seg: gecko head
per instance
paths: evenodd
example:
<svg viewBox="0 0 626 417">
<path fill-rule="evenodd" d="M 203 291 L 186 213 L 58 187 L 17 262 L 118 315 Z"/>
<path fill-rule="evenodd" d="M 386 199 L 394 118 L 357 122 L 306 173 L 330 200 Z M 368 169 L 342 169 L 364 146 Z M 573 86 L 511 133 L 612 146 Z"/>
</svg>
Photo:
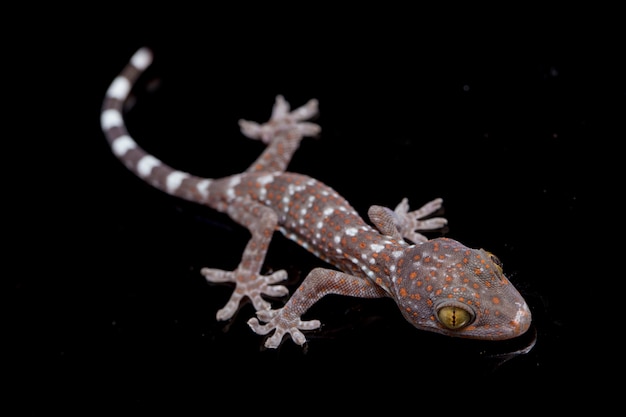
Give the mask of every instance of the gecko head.
<svg viewBox="0 0 626 417">
<path fill-rule="evenodd" d="M 395 287 L 396 299 L 406 319 L 418 328 L 452 336 L 488 340 L 503 340 L 520 336 L 528 330 L 531 322 L 531 313 L 523 297 L 503 273 L 502 265 L 496 256 L 489 252 L 481 249 L 471 249 L 452 239 L 438 238 L 409 248 L 411 266 L 402 268 L 402 274 Z"/>
</svg>

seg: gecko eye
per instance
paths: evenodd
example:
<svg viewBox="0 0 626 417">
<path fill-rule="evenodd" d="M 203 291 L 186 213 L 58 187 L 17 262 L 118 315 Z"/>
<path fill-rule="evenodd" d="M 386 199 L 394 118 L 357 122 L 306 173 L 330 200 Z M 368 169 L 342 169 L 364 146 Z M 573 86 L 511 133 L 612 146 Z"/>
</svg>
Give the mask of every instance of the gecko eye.
<svg viewBox="0 0 626 417">
<path fill-rule="evenodd" d="M 437 318 L 442 325 L 448 329 L 453 330 L 458 330 L 470 324 L 474 318 L 474 314 L 466 309 L 456 305 L 447 305 L 438 309 L 437 314 Z"/>
</svg>

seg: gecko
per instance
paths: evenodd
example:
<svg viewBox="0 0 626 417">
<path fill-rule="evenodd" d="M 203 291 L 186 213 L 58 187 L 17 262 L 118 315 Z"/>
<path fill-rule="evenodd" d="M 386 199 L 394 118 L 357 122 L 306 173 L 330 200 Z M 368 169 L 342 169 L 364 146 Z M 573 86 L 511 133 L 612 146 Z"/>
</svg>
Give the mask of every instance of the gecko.
<svg viewBox="0 0 626 417">
<path fill-rule="evenodd" d="M 236 223 L 246 228 L 251 233 L 239 264 L 233 271 L 204 267 L 200 272 L 209 283 L 234 283 L 234 289 L 227 303 L 216 314 L 216 321 L 226 321 L 234 317 L 244 299 L 251 301 L 255 313 L 247 322 L 252 331 L 265 337 L 264 346 L 275 349 L 287 338 L 301 346 L 308 342 L 304 333 L 322 327 L 318 319 L 305 320 L 302 316 L 317 302 L 328 294 L 365 298 L 392 298 L 407 321 L 417 329 L 455 337 L 485 340 L 506 340 L 525 334 L 531 323 L 531 312 L 524 298 L 504 274 L 501 261 L 492 252 L 468 247 L 456 240 L 446 237 L 428 238 L 420 232 L 438 230 L 448 223 L 446 218 L 434 217 L 443 204 L 441 197 L 411 211 L 406 197 L 393 209 L 373 204 L 367 211 L 368 222 L 333 188 L 309 176 L 288 171 L 287 166 L 303 138 L 320 135 L 321 127 L 309 120 L 318 114 L 318 101 L 314 98 L 293 110 L 283 96 L 277 94 L 269 121 L 261 123 L 241 119 L 237 122 L 243 135 L 263 142 L 266 146 L 259 157 L 243 172 L 219 178 L 204 178 L 173 168 L 144 150 L 129 133 L 124 120 L 124 105 L 137 79 L 153 62 L 153 50 L 143 46 L 135 52 L 106 90 L 100 114 L 101 127 L 114 155 L 133 173 L 154 187 L 172 196 L 199 204 L 226 214 Z M 290 297 L 288 288 L 281 284 L 288 276 L 284 269 L 263 275 L 262 268 L 270 242 L 277 231 L 330 265 L 311 269 Z M 282 306 L 274 308 L 267 298 L 286 298 Z"/>
</svg>

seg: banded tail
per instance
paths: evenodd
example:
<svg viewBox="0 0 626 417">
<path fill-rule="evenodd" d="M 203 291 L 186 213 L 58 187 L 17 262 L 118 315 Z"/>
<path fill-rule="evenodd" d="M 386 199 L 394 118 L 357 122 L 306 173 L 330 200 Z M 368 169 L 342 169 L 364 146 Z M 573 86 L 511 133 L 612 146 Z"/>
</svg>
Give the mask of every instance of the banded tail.
<svg viewBox="0 0 626 417">
<path fill-rule="evenodd" d="M 211 179 L 198 177 L 188 173 L 174 169 L 148 153 L 138 145 L 128 132 L 123 118 L 123 107 L 133 86 L 141 74 L 149 67 L 153 60 L 152 52 L 147 48 L 141 48 L 133 55 L 128 63 L 107 89 L 101 112 L 101 126 L 114 154 L 124 163 L 127 168 L 153 186 L 171 195 L 197 202 L 205 202 L 208 197 Z"/>
</svg>

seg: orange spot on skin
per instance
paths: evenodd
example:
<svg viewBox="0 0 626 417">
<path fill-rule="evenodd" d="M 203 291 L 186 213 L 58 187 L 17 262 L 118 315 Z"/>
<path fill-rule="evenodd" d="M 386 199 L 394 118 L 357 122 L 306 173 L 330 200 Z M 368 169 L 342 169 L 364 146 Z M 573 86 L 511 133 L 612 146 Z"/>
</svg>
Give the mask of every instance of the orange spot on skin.
<svg viewBox="0 0 626 417">
<path fill-rule="evenodd" d="M 415 279 L 417 277 L 417 273 L 414 271 L 413 271 L 409 274 L 409 278 L 411 279 Z"/>
<path fill-rule="evenodd" d="M 417 261 L 421 259 L 420 255 L 416 255 L 412 258 L 416 261 Z"/>
<path fill-rule="evenodd" d="M 402 297 L 406 297 L 407 296 L 407 292 L 405 288 L 401 288 L 400 290 L 400 294 Z"/>
<path fill-rule="evenodd" d="M 497 304 L 496 305 L 500 304 L 501 301 L 499 297 L 495 296 L 494 295 L 491 300 L 493 304 Z"/>
</svg>

